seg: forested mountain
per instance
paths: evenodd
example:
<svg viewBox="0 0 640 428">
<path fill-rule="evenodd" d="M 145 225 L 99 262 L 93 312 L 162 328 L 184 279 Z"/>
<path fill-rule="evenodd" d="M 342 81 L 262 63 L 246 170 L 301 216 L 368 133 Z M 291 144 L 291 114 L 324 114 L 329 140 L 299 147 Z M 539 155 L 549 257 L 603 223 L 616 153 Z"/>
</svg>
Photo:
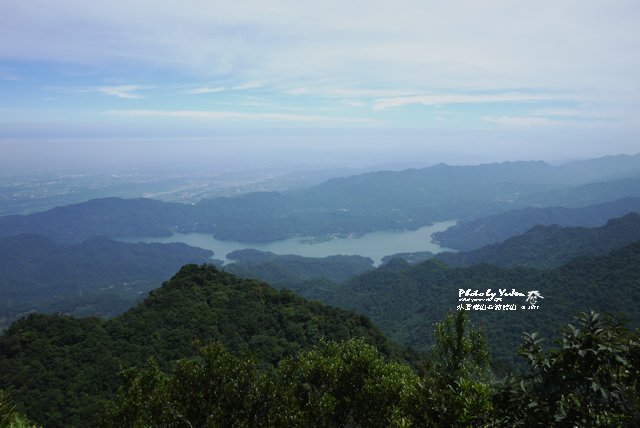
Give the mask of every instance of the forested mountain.
<svg viewBox="0 0 640 428">
<path fill-rule="evenodd" d="M 252 359 L 234 357 L 220 345 L 201 348 L 198 360 L 182 359 L 171 373 L 163 372 L 153 361 L 144 368 L 129 373 L 127 381 L 113 403 L 109 403 L 105 423 L 110 427 L 135 426 L 172 426 L 341 427 L 346 426 L 379 428 L 394 427 L 511 427 L 518 426 L 635 427 L 640 419 L 640 403 L 637 392 L 637 380 L 640 373 L 638 332 L 631 333 L 619 319 L 593 312 L 577 314 L 574 326 L 570 325 L 560 332 L 556 347 L 548 351 L 539 346 L 543 339 L 535 333 L 525 333 L 520 355 L 527 358 L 528 370 L 520 375 L 511 375 L 501 382 L 490 381 L 481 327 L 471 326 L 463 311 L 450 314 L 435 326 L 436 342 L 430 351 L 428 364 L 417 373 L 406 365 L 387 361 L 376 349 L 360 340 L 351 340 L 340 343 L 329 342 L 286 359 L 273 371 L 260 371 Z"/>
<path fill-rule="evenodd" d="M 490 245 L 479 249 L 466 252 L 454 253 L 449 252 L 437 254 L 434 258 L 443 262 L 452 267 L 460 267 L 483 263 L 504 267 L 523 266 L 538 268 L 544 268 L 557 267 L 578 256 L 589 256 L 604 255 L 614 250 L 640 240 L 640 214 L 633 212 L 619 218 L 609 220 L 606 225 L 596 228 L 548 226 L 536 226 L 523 234 L 510 238 L 502 243 Z"/>
<path fill-rule="evenodd" d="M 238 250 L 227 255 L 234 263 L 226 265 L 223 269 L 239 276 L 263 280 L 275 286 L 287 287 L 310 280 L 323 279 L 337 283 L 342 283 L 355 276 L 373 269 L 373 261 L 369 258 L 358 256 L 348 256 L 340 255 L 321 258 L 305 257 L 294 255 L 278 255 L 268 252 L 253 250 Z"/>
<path fill-rule="evenodd" d="M 212 266 L 187 265 L 159 289 L 155 290 L 140 304 L 116 318 L 106 321 L 95 318 L 78 319 L 59 315 L 32 315 L 13 324 L 0 339 L 0 390 L 6 390 L 19 405 L 19 410 L 35 420 L 48 426 L 95 426 L 102 408 L 98 400 L 112 397 L 120 383 L 119 367 L 141 366 L 152 356 L 164 370 L 173 367 L 176 359 L 195 355 L 194 339 L 204 344 L 218 341 L 236 355 L 251 351 L 263 367 L 272 366 L 284 357 L 309 348 L 323 340 L 344 340 L 359 336 L 386 355 L 399 361 L 416 358 L 416 354 L 401 350 L 385 339 L 366 317 L 305 300 L 288 291 L 277 291 L 266 284 L 250 280 L 241 280 Z"/>
<path fill-rule="evenodd" d="M 468 251 L 503 241 L 511 237 L 522 234 L 531 228 L 538 225 L 556 225 L 568 227 L 594 227 L 604 225 L 609 219 L 621 216 L 631 211 L 640 212 L 640 198 L 624 198 L 615 201 L 576 208 L 557 206 L 542 208 L 526 208 L 509 211 L 492 216 L 459 223 L 444 231 L 435 233 L 434 237 L 445 247 Z"/>
<path fill-rule="evenodd" d="M 593 159 L 587 159 L 572 161 L 559 165 L 559 169 L 562 173 L 564 179 L 569 179 L 576 176 L 580 182 L 614 180 L 622 179 L 637 176 L 640 172 L 640 168 L 638 162 L 640 159 L 640 154 L 630 156 L 624 155 L 614 155 Z"/>
<path fill-rule="evenodd" d="M 99 412 L 98 399 L 112 394 L 119 383 L 118 366 L 141 365 L 148 357 L 153 356 L 166 368 L 173 359 L 194 354 L 192 342 L 196 337 L 204 343 L 219 340 L 236 353 L 251 351 L 265 364 L 274 364 L 283 357 L 308 347 L 322 338 L 342 340 L 352 337 L 364 337 L 386 355 L 399 357 L 399 351 L 387 342 L 365 318 L 315 303 L 309 303 L 287 291 L 277 292 L 266 285 L 252 281 L 243 281 L 209 267 L 187 266 L 143 303 L 125 314 L 106 322 L 95 319 L 75 319 L 64 316 L 49 316 L 33 315 L 14 324 L 0 341 L 0 374 L 0 389 L 8 389 L 23 406 L 23 410 L 38 421 L 50 426 L 74 424 L 86 426 L 87 421 L 95 420 Z M 56 395 L 59 390 L 67 391 L 64 396 Z"/>
<path fill-rule="evenodd" d="M 640 184 L 640 177 L 629 178 L 611 181 L 590 183 L 566 187 L 542 192 L 538 192 L 527 195 L 523 198 L 528 206 L 556 206 L 579 207 L 615 200 L 638 196 L 636 190 Z"/>
<path fill-rule="evenodd" d="M 180 244 L 136 244 L 119 242 L 103 237 L 93 237 L 79 244 L 62 244 L 40 235 L 23 234 L 0 239 L 0 327 L 30 311 L 62 311 L 69 313 L 99 315 L 114 315 L 127 309 L 135 301 L 187 263 L 204 263 L 210 261 L 213 252 Z"/>
<path fill-rule="evenodd" d="M 429 252 L 397 254 L 383 258 L 383 266 L 396 259 L 403 259 L 413 265 L 434 258 L 450 267 L 466 267 L 476 264 L 483 263 L 503 267 L 556 268 L 579 256 L 592 256 L 605 255 L 612 251 L 640 240 L 640 214 L 630 213 L 622 217 L 609 220 L 606 225 L 598 228 L 566 228 L 555 226 L 537 226 L 523 234 L 509 239 L 503 243 L 487 246 L 477 250 L 457 253 L 446 252 L 435 255 Z M 235 259 L 235 263 L 227 265 L 223 269 L 241 276 L 266 281 L 275 286 L 289 288 L 307 298 L 333 302 L 332 297 L 344 282 L 373 268 L 370 260 L 357 256 L 334 256 L 323 258 L 314 258 L 288 255 L 282 256 L 255 250 L 242 250 L 230 254 L 230 258 Z M 406 264 L 394 261 L 391 265 L 385 266 L 386 270 L 405 270 Z"/>
<path fill-rule="evenodd" d="M 21 233 L 41 233 L 58 240 L 79 241 L 93 235 L 118 236 L 167 235 L 173 231 L 211 233 L 220 239 L 250 242 L 270 241 L 297 236 L 318 236 L 332 234 L 364 233 L 383 229 L 416 228 L 441 220 L 469 220 L 529 206 L 582 206 L 628 197 L 640 197 L 640 180 L 637 176 L 640 163 L 640 155 L 605 158 L 559 166 L 551 166 L 542 162 L 509 162 L 471 166 L 450 166 L 442 164 L 427 168 L 393 172 L 384 171 L 331 180 L 304 190 L 286 193 L 266 192 L 227 198 L 206 199 L 194 205 L 180 205 L 142 199 L 125 200 L 114 198 L 96 200 L 24 216 L 0 216 L 0 237 Z"/>
<path fill-rule="evenodd" d="M 522 331 L 539 331 L 550 335 L 563 320 L 580 310 L 590 309 L 621 314 L 631 320 L 633 326 L 640 326 L 640 241 L 608 254 L 597 257 L 579 257 L 560 267 L 548 270 L 539 270 L 528 268 L 502 268 L 484 264 L 463 268 L 451 268 L 435 259 L 412 266 L 399 258 L 380 268 L 357 277 L 335 290 L 325 301 L 369 316 L 390 338 L 407 345 L 421 348 L 432 341 L 432 325 L 459 304 L 459 289 L 470 289 L 484 293 L 488 288 L 494 291 L 515 289 L 525 295 L 536 289 L 544 298 L 538 302 L 539 309 L 533 310 L 499 311 L 494 310 L 472 311 L 469 316 L 475 321 L 482 320 L 493 357 L 510 363 L 513 357 L 512 351 L 518 342 Z M 520 297 L 519 305 L 525 305 L 525 297 Z"/>
<path fill-rule="evenodd" d="M 0 236 L 8 236 L 24 233 L 41 234 L 56 240 L 63 241 L 79 242 L 96 235 L 112 236 L 168 236 L 171 230 L 191 230 L 194 226 L 194 221 L 191 217 L 192 210 L 186 205 L 141 198 L 137 199 L 103 198 L 77 204 L 58 207 L 42 212 L 25 215 L 16 215 L 0 217 Z"/>
<path fill-rule="evenodd" d="M 550 336 L 577 311 L 590 308 L 616 313 L 631 319 L 632 326 L 640 326 L 640 241 L 602 257 L 580 257 L 556 269 L 502 268 L 485 264 L 453 269 L 434 259 L 414 266 L 395 258 L 381 268 L 362 274 L 341 286 L 311 281 L 316 298 L 364 313 L 394 339 L 423 351 L 435 343 L 442 354 L 431 353 L 423 376 L 387 360 L 418 362 L 420 356 L 389 343 L 365 316 L 306 301 L 287 290 L 278 291 L 263 283 L 241 279 L 210 266 L 188 265 L 136 307 L 111 320 L 35 314 L 14 323 L 0 338 L 0 386 L 18 406 L 17 411 L 47 426 L 95 426 L 103 416 L 114 426 L 130 425 L 134 420 L 154 425 L 178 418 L 163 402 L 187 410 L 190 421 L 216 416 L 218 421 L 260 419 L 265 426 L 277 426 L 283 417 L 297 427 L 319 420 L 341 425 L 355 417 L 371 426 L 401 425 L 394 418 L 445 427 L 471 420 L 510 426 L 514 420 L 544 421 L 578 417 L 564 414 L 549 388 L 555 380 L 533 369 L 531 376 L 493 386 L 487 378 L 478 379 L 476 366 L 450 362 L 455 355 L 467 360 L 474 338 L 455 339 L 458 326 L 438 327 L 434 335 L 434 324 L 459 305 L 459 289 L 539 291 L 538 309 L 509 311 L 470 311 L 472 321 L 481 322 L 495 366 L 517 362 L 514 352 L 524 331 L 537 331 Z M 311 272 L 328 275 L 331 264 L 371 265 L 365 258 L 309 259 L 244 250 L 235 256 L 268 272 L 271 267 L 291 263 L 291 278 L 301 278 Z M 602 360 L 604 371 L 622 363 L 622 373 L 631 373 L 636 353 L 625 344 L 628 339 L 616 324 L 603 325 L 585 317 L 585 332 L 611 332 L 600 343 L 621 359 Z M 543 355 L 534 335 L 526 351 L 561 371 L 581 376 L 592 367 L 566 366 L 573 346 L 587 346 L 587 336 L 565 336 L 567 357 Z M 619 399 L 606 405 L 617 409 L 607 421 L 621 421 L 638 411 L 626 377 L 616 384 L 602 378 L 597 386 L 621 394 Z M 591 233 L 620 233 L 638 225 L 638 215 L 631 214 L 594 230 L 557 229 L 569 238 Z M 565 380 L 560 396 L 582 397 L 581 386 Z M 364 337 L 364 343 L 326 344 L 321 339 L 342 341 L 353 337 Z M 547 403 L 541 412 L 522 411 L 532 403 Z M 128 367 L 141 367 L 121 378 L 119 369 Z M 465 344 L 458 355 L 449 348 L 456 343 Z M 213 411 L 208 403 L 207 397 L 218 397 Z M 388 400 L 403 393 L 407 401 Z M 107 407 L 102 400 L 115 398 L 115 402 Z M 254 361 L 241 356 L 248 352 L 254 355 Z M 91 241 L 113 243 L 104 237 Z M 76 246 L 51 243 L 68 249 Z M 366 416 L 376 413 L 375 423 Z M 590 417 L 599 412 L 586 409 Z M 524 295 L 515 300 L 524 305 Z M 546 385 L 540 392 L 536 382 Z M 224 345 L 204 346 L 217 341 Z M 142 369 L 149 356 L 154 359 Z M 118 385 L 124 387 L 116 398 Z M 582 408 L 572 404 L 571 411 Z"/>
<path fill-rule="evenodd" d="M 214 233 L 217 238 L 262 242 L 299 235 L 362 233 L 386 228 L 414 228 L 433 221 L 455 218 L 463 220 L 509 211 L 477 225 L 467 241 L 487 239 L 482 233 L 500 222 L 508 234 L 534 221 L 524 234 L 471 253 L 442 255 L 420 263 L 431 254 L 414 254 L 414 265 L 395 258 L 373 271 L 370 258 L 340 256 L 317 259 L 244 250 L 230 255 L 237 262 L 224 268 L 246 277 L 262 278 L 324 303 L 307 301 L 288 290 L 277 290 L 257 280 L 243 279 L 209 265 L 185 265 L 173 278 L 129 310 L 111 319 L 32 314 L 13 323 L 0 338 L 0 400 L 7 396 L 19 406 L 7 414 L 27 416 L 47 426 L 94 426 L 104 414 L 113 426 L 184 424 L 184 420 L 212 422 L 269 420 L 272 427 L 289 420 L 296 427 L 323 420 L 326 425 L 469 426 L 494 422 L 499 426 L 543 420 L 596 421 L 600 425 L 615 424 L 637 411 L 637 387 L 629 383 L 637 371 L 637 341 L 616 322 L 601 321 L 593 314 L 581 318 L 586 333 L 566 333 L 562 351 L 573 357 L 592 354 L 580 347 L 602 332 L 608 335 L 592 352 L 613 352 L 598 370 L 621 369 L 620 382 L 605 379 L 590 389 L 611 391 L 626 398 L 604 405 L 568 379 L 561 382 L 534 366 L 540 362 L 563 374 L 569 357 L 544 353 L 535 336 L 527 336 L 524 353 L 533 361 L 533 374 L 496 388 L 473 374 L 484 372 L 481 330 L 466 334 L 464 316 L 456 308 L 476 304 L 474 292 L 521 292 L 504 300 L 516 310 L 475 307 L 467 316 L 484 327 L 495 369 L 514 365 L 522 331 L 539 331 L 548 337 L 577 311 L 593 309 L 630 318 L 632 327 L 640 326 L 640 215 L 634 213 L 603 223 L 640 206 L 639 155 L 551 166 L 537 161 L 458 167 L 440 165 L 418 170 L 373 173 L 332 180 L 305 190 L 286 193 L 269 192 L 206 200 L 194 205 L 171 204 L 145 199 L 100 199 L 26 216 L 0 217 L 0 308 L 6 321 L 32 310 L 114 315 L 185 263 L 211 261 L 211 252 L 182 245 L 132 244 L 113 241 L 108 237 L 196 232 Z M 587 416 L 568 415 L 555 401 L 583 396 L 587 407 L 571 404 Z M 434 344 L 423 374 L 396 362 L 423 363 L 422 356 L 401 346 L 425 351 Z M 561 218 L 600 227 L 592 228 L 550 226 L 544 221 Z M 580 375 L 593 370 L 579 364 L 568 369 Z M 591 205 L 585 208 L 541 208 L 559 203 L 569 206 Z M 533 291 L 541 294 L 536 304 L 524 299 Z M 600 408 L 615 409 L 604 419 L 598 419 Z M 555 383 L 567 390 L 546 392 Z M 120 369 L 138 367 L 121 378 Z M 188 416 L 175 414 L 177 408 L 190 412 Z M 390 398 L 404 396 L 396 407 Z M 402 346 L 388 341 L 378 328 Z M 533 204 L 539 208 L 513 211 Z M 208 385 L 204 392 L 193 385 Z M 108 407 L 103 400 L 116 399 Z"/>
</svg>

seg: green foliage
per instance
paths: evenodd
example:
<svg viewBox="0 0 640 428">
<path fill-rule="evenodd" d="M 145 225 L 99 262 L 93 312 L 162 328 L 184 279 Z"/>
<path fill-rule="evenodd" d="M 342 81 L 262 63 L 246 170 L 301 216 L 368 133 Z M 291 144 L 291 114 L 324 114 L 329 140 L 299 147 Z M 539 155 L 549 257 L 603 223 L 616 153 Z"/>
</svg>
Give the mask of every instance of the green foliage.
<svg viewBox="0 0 640 428">
<path fill-rule="evenodd" d="M 428 365 L 420 376 L 407 365 L 386 361 L 375 348 L 361 340 L 349 340 L 345 342 L 324 342 L 310 350 L 283 360 L 274 371 L 260 371 L 252 358 L 236 358 L 219 344 L 202 348 L 197 359 L 181 360 L 172 374 L 163 374 L 152 361 L 146 368 L 127 372 L 127 381 L 108 411 L 108 426 L 213 426 L 424 427 L 585 427 L 636 426 L 640 418 L 640 403 L 638 392 L 639 332 L 631 333 L 618 319 L 593 313 L 578 315 L 578 328 L 569 325 L 563 332 L 556 349 L 544 351 L 536 334 L 524 335 L 525 341 L 520 352 L 528 360 L 530 370 L 522 375 L 513 375 L 503 383 L 492 383 L 488 372 L 481 327 L 471 327 L 464 311 L 449 315 L 436 326 L 436 343 L 432 348 Z"/>
<path fill-rule="evenodd" d="M 243 280 L 208 265 L 201 266 L 187 265 L 159 289 L 153 291 L 144 302 L 110 321 L 91 318 L 77 319 L 66 316 L 33 315 L 13 323 L 0 339 L 0 384 L 32 419 L 47 426 L 77 426 L 96 425 L 101 400 L 110 398 L 121 384 L 117 374 L 119 368 L 140 367 L 152 356 L 162 370 L 174 369 L 175 361 L 195 355 L 193 339 L 199 339 L 204 343 L 221 341 L 234 356 L 250 352 L 256 355 L 256 364 L 263 369 L 273 368 L 284 358 L 310 348 L 324 339 L 337 341 L 359 336 L 377 348 L 385 355 L 399 361 L 418 359 L 418 355 L 391 344 L 366 317 L 305 300 L 286 290 L 276 290 L 266 284 L 250 280 Z"/>
<path fill-rule="evenodd" d="M 346 256 L 342 255 L 320 258 L 291 255 L 278 255 L 268 252 L 253 250 L 242 250 L 229 253 L 227 257 L 236 261 L 224 267 L 225 270 L 242 277 L 258 279 L 267 282 L 276 287 L 296 287 L 304 292 L 304 287 L 298 285 L 304 282 L 321 279 L 335 283 L 342 283 L 357 275 L 373 269 L 373 260 L 360 256 Z"/>
<path fill-rule="evenodd" d="M 288 412 L 295 411 L 296 426 L 350 426 L 381 427 L 396 426 L 409 416 L 407 410 L 419 407 L 418 375 L 407 365 L 385 361 L 377 350 L 361 340 L 350 340 L 342 343 L 329 342 L 308 352 L 282 362 L 278 369 L 276 385 L 283 390 L 284 403 Z"/>
<path fill-rule="evenodd" d="M 484 333 L 481 327 L 470 328 L 470 323 L 465 311 L 461 310 L 454 313 L 448 313 L 444 320 L 435 326 L 435 342 L 430 351 L 429 358 L 429 367 L 431 372 L 436 374 L 442 384 L 449 384 L 458 379 L 473 376 L 481 380 L 487 373 L 489 360 L 484 341 Z"/>
<path fill-rule="evenodd" d="M 17 412 L 15 404 L 11 400 L 4 391 L 0 390 L 0 428 L 36 428 L 37 426 L 30 421 L 29 421 L 27 417 Z"/>
<path fill-rule="evenodd" d="M 476 426 L 487 421 L 491 414 L 491 389 L 481 382 L 488 380 L 487 359 L 481 328 L 471 328 L 464 312 L 448 316 L 437 328 L 438 341 L 432 351 L 429 365 L 421 376 L 405 364 L 388 361 L 378 350 L 361 339 L 352 339 L 342 342 L 324 341 L 310 350 L 282 360 L 275 370 L 260 372 L 253 358 L 236 358 L 219 344 L 199 349 L 199 358 L 180 360 L 171 375 L 163 374 L 152 360 L 145 369 L 131 370 L 126 373 L 127 379 L 107 413 L 110 426 L 262 426 L 325 427 L 348 426 L 364 427 L 415 426 Z"/>
<path fill-rule="evenodd" d="M 528 360 L 529 370 L 524 376 L 508 378 L 495 397 L 495 407 L 498 411 L 497 418 L 501 425 L 520 426 L 561 426 L 584 427 L 635 426 L 640 422 L 640 363 L 640 335 L 624 328 L 624 323 L 615 318 L 593 312 L 577 314 L 577 328 L 569 324 L 564 330 L 554 349 L 545 352 L 541 339 L 536 333 L 524 335 L 524 343 L 518 352 Z"/>
<path fill-rule="evenodd" d="M 437 261 L 432 260 L 414 266 L 400 263 L 380 268 L 357 277 L 337 289 L 324 301 L 332 305 L 345 307 L 368 316 L 392 339 L 405 345 L 420 349 L 434 343 L 433 324 L 444 317 L 447 312 L 458 305 L 458 289 L 469 289 L 482 291 L 514 288 L 524 293 L 530 290 L 538 290 L 544 298 L 538 310 L 496 311 L 473 311 L 468 314 L 473 322 L 483 322 L 492 360 L 509 367 L 519 363 L 513 352 L 520 342 L 520 332 L 536 330 L 545 335 L 551 335 L 572 314 L 585 308 L 622 315 L 629 319 L 633 327 L 640 326 L 640 314 L 637 309 L 637 303 L 640 299 L 640 241 L 604 256 L 576 258 L 562 267 L 543 271 L 526 268 L 503 268 L 487 265 L 477 265 L 466 268 L 450 268 Z"/>
<path fill-rule="evenodd" d="M 461 427 L 486 425 L 493 412 L 491 401 L 489 359 L 484 340 L 484 334 L 481 327 L 472 327 L 464 311 L 458 311 L 454 314 L 450 312 L 444 320 L 435 326 L 435 342 L 429 354 L 427 372 L 423 382 L 425 401 L 429 412 L 437 426 Z"/>
<path fill-rule="evenodd" d="M 128 357 L 104 356 L 118 349 L 118 342 L 110 342 L 104 328 L 108 323 L 95 319 L 77 320 L 67 317 L 34 316 L 14 324 L 0 342 L 0 372 L 5 383 L 9 374 L 16 375 L 6 394 L 0 392 L 0 413 L 4 426 L 30 426 L 16 409 L 50 426 L 135 426 L 339 427 L 440 427 L 511 426 L 577 427 L 636 426 L 640 418 L 640 332 L 630 332 L 619 319 L 591 312 L 579 314 L 577 326 L 565 327 L 555 349 L 545 350 L 537 334 L 526 334 L 520 352 L 529 363 L 529 371 L 496 384 L 491 380 L 482 327 L 472 326 L 464 310 L 449 314 L 435 327 L 435 340 L 426 363 L 419 371 L 403 362 L 393 361 L 364 339 L 323 340 L 281 359 L 275 366 L 265 365 L 262 356 L 232 353 L 220 342 L 204 346 L 195 341 L 195 352 L 171 362 L 150 357 L 144 362 L 125 365 L 122 382 L 108 382 L 118 371 L 118 363 L 126 363 Z M 180 280 L 165 285 L 165 289 L 184 290 L 218 275 L 210 268 L 190 267 L 182 271 Z M 154 355 L 154 347 L 146 347 L 146 356 Z M 116 386 L 117 394 L 103 393 Z M 13 407 L 9 395 L 21 405 Z M 135 340 L 124 345 L 136 348 Z"/>
<path fill-rule="evenodd" d="M 408 420 L 407 409 L 418 407 L 418 376 L 406 365 L 386 361 L 376 349 L 362 340 L 354 339 L 343 342 L 325 342 L 312 350 L 284 360 L 275 371 L 261 372 L 252 358 L 236 358 L 219 344 L 200 348 L 198 359 L 181 359 L 171 375 L 163 374 L 152 360 L 145 368 L 126 372 L 127 379 L 114 401 L 107 410 L 107 426 L 268 426 L 317 427 L 348 426 L 377 427 L 400 426 L 403 420 Z"/>
<path fill-rule="evenodd" d="M 124 385 L 120 390 L 114 402 L 108 405 L 105 417 L 106 425 L 115 427 L 132 426 L 262 426 L 269 422 L 270 414 L 275 396 L 268 397 L 266 393 L 270 388 L 266 375 L 258 370 L 255 360 L 250 358 L 242 359 L 235 357 L 220 344 L 216 344 L 199 349 L 199 359 L 183 359 L 178 362 L 171 376 L 163 374 L 154 360 L 150 360 L 144 368 L 135 370 L 131 369 L 127 371 Z"/>
<path fill-rule="evenodd" d="M 103 327 L 103 322 L 94 318 L 76 319 L 65 316 L 49 316 L 33 314 L 27 318 L 14 323 L 0 339 L 0 386 L 16 403 L 20 412 L 25 413 L 35 421 L 46 426 L 77 426 L 94 422 L 99 407 L 97 399 L 109 393 L 117 382 L 118 362 L 114 357 L 109 338 Z"/>
</svg>

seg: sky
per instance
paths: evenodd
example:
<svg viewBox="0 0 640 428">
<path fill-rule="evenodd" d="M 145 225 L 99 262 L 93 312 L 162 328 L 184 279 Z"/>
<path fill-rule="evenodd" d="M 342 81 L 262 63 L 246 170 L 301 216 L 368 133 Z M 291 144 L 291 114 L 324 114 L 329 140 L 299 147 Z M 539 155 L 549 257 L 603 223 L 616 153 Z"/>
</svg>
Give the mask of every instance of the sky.
<svg viewBox="0 0 640 428">
<path fill-rule="evenodd" d="M 271 161 L 295 153 L 298 160 L 340 163 L 339 158 L 360 159 L 363 163 L 430 155 L 430 160 L 487 160 L 521 158 L 564 159 L 640 152 L 640 3 L 636 0 L 572 0 L 330 1 L 111 0 L 107 1 L 66 0 L 9 0 L 0 3 L 0 164 L 57 163 L 107 159 L 117 162 L 146 156 L 155 159 L 249 155 Z"/>
</svg>

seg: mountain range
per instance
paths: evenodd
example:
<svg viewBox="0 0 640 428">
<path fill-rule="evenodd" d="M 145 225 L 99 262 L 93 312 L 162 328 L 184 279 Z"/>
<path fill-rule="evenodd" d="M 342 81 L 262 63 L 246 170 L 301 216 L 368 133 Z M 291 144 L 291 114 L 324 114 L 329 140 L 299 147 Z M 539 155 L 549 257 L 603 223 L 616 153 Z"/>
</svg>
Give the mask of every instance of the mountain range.
<svg viewBox="0 0 640 428">
<path fill-rule="evenodd" d="M 609 220 L 604 226 L 592 228 L 578 227 L 562 227 L 557 225 L 545 226 L 541 225 L 535 226 L 523 234 L 512 237 L 501 243 L 488 245 L 479 249 L 458 253 L 446 252 L 438 254 L 432 257 L 452 267 L 462 267 L 482 263 L 506 267 L 524 266 L 538 268 L 551 268 L 561 266 L 577 256 L 590 256 L 605 255 L 614 250 L 640 240 L 640 215 L 636 212 L 631 212 L 622 217 Z"/>
<path fill-rule="evenodd" d="M 352 385 L 365 379 L 369 392 L 395 385 L 423 395 L 403 399 L 403 415 L 412 415 L 417 406 L 436 410 L 419 413 L 443 427 L 452 408 L 486 417 L 492 401 L 532 410 L 541 400 L 509 401 L 513 390 L 481 382 L 477 369 L 485 359 L 482 336 L 486 336 L 494 376 L 523 367 L 514 353 L 525 331 L 550 336 L 578 311 L 602 311 L 628 319 L 632 328 L 640 327 L 640 156 L 620 156 L 553 166 L 537 161 L 458 167 L 444 165 L 398 172 L 378 172 L 331 180 L 307 189 L 283 193 L 267 192 L 204 200 L 191 206 L 144 199 L 99 199 L 23 216 L 0 216 L 0 316 L 4 329 L 0 338 L 0 416 L 6 407 L 5 396 L 17 403 L 17 411 L 46 426 L 95 426 L 118 399 L 117 420 L 132 425 L 145 412 L 153 419 L 162 407 L 173 421 L 185 419 L 166 403 L 217 405 L 219 400 L 200 400 L 214 389 L 209 381 L 201 391 L 193 382 L 215 373 L 226 376 L 221 383 L 239 397 L 250 397 L 241 377 L 250 367 L 261 395 L 277 400 L 283 390 L 292 406 L 282 405 L 278 415 L 288 421 L 290 408 L 297 408 L 305 421 L 339 419 L 342 425 L 365 407 L 353 408 Z M 212 252 L 179 244 L 136 244 L 110 239 L 125 236 L 162 236 L 177 232 L 213 233 L 219 239 L 265 241 L 294 236 L 359 233 L 381 229 L 410 228 L 455 217 L 460 225 L 436 238 L 471 251 L 434 254 L 425 252 L 390 256 L 376 269 L 371 259 L 359 256 L 304 257 L 246 250 L 229 253 L 231 264 L 215 268 Z M 609 352 L 608 346 L 625 345 L 613 354 L 621 367 L 634 368 L 636 341 L 618 322 L 607 321 L 612 343 L 593 350 L 593 355 Z M 625 420 L 626 405 L 636 405 L 628 385 L 614 420 Z M 564 354 L 584 363 L 591 352 L 567 346 Z M 529 356 L 549 347 L 529 334 Z M 524 375 L 516 389 L 526 396 L 534 375 Z M 572 344 L 581 333 L 568 328 L 561 343 Z M 478 352 L 475 366 L 463 361 L 472 348 Z M 590 382 L 589 392 L 617 386 Z M 381 402 L 397 396 L 396 388 L 379 395 Z M 465 312 L 476 326 L 465 335 Z M 597 322 L 594 313 L 580 317 L 584 323 Z M 339 386 L 340 391 L 325 392 L 328 384 Z M 147 390 L 153 390 L 152 403 L 147 407 Z M 186 394 L 173 402 L 166 394 Z M 206 366 L 214 353 L 216 366 Z M 545 388 L 558 382 L 548 377 Z M 544 391 L 542 401 L 555 397 Z"/>
<path fill-rule="evenodd" d="M 577 207 L 612 201 L 629 197 L 640 197 L 640 155 L 609 157 L 554 166 L 541 162 L 509 162 L 469 166 L 450 166 L 441 164 L 426 168 L 393 172 L 383 171 L 333 179 L 307 189 L 282 193 L 272 192 L 252 193 L 236 197 L 205 199 L 193 205 L 186 205 L 143 199 L 104 198 L 23 216 L 0 216 L 0 237 L 22 233 L 39 233 L 58 240 L 78 242 L 94 235 L 113 236 L 167 236 L 174 232 L 198 232 L 214 234 L 218 239 L 248 242 L 266 242 L 298 236 L 314 236 L 360 234 L 383 229 L 414 229 L 437 221 L 454 219 L 467 221 L 520 208 L 558 206 Z"/>
<path fill-rule="evenodd" d="M 48 312 L 62 311 L 69 314 L 112 316 L 124 311 L 150 290 L 159 286 L 182 266 L 189 263 L 206 263 L 211 261 L 212 252 L 178 243 L 170 244 L 138 244 L 119 242 L 103 237 L 93 237 L 77 244 L 60 243 L 40 235 L 21 234 L 0 239 L 0 327 L 5 327 L 12 321 L 33 311 Z"/>
<path fill-rule="evenodd" d="M 613 201 L 576 208 L 570 208 L 562 206 L 525 208 L 509 211 L 496 215 L 459 223 L 444 231 L 435 233 L 434 238 L 442 245 L 449 248 L 466 251 L 480 248 L 487 245 L 501 242 L 509 238 L 523 233 L 534 226 L 543 225 L 555 225 L 569 227 L 594 227 L 604 225 L 609 219 L 621 216 L 631 211 L 640 212 L 640 198 L 624 198 Z"/>
<path fill-rule="evenodd" d="M 413 266 L 401 259 L 395 259 L 379 269 L 365 273 L 332 290 L 329 296 L 311 289 L 299 291 L 311 298 L 322 298 L 326 303 L 350 309 L 368 316 L 394 341 L 420 349 L 433 342 L 433 324 L 448 312 L 468 303 L 460 300 L 460 290 L 469 290 L 484 293 L 489 289 L 497 293 L 502 289 L 510 292 L 514 289 L 524 295 L 512 300 L 518 304 L 514 311 L 489 309 L 470 311 L 471 320 L 482 321 L 494 360 L 511 365 L 515 361 L 513 352 L 523 331 L 537 331 L 550 336 L 569 317 L 579 310 L 592 310 L 618 314 L 631 321 L 633 328 L 640 325 L 640 240 L 603 256 L 580 256 L 559 267 L 542 270 L 523 267 L 506 268 L 482 264 L 461 268 L 452 268 L 437 260 L 430 260 Z M 529 310 L 526 297 L 530 291 L 537 291 L 544 297 L 538 301 L 539 309 Z"/>
</svg>

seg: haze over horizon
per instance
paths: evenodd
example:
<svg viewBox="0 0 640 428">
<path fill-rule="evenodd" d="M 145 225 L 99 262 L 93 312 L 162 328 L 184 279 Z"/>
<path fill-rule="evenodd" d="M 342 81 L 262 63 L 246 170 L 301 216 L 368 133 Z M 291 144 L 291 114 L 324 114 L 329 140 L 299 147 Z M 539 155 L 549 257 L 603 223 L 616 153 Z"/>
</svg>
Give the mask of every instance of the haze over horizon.
<svg viewBox="0 0 640 428">
<path fill-rule="evenodd" d="M 229 3 L 192 0 L 182 2 L 137 0 L 90 3 L 73 0 L 32 0 L 0 4 L 0 165 L 4 170 L 45 169 L 199 162 L 222 168 L 367 166 L 391 162 L 452 163 L 463 164 L 524 159 L 555 161 L 640 152 L 640 58 L 639 3 L 630 0 L 598 1 L 546 1 L 522 4 L 504 0 L 437 2 L 327 2 L 309 4 L 287 1 Z"/>
</svg>

